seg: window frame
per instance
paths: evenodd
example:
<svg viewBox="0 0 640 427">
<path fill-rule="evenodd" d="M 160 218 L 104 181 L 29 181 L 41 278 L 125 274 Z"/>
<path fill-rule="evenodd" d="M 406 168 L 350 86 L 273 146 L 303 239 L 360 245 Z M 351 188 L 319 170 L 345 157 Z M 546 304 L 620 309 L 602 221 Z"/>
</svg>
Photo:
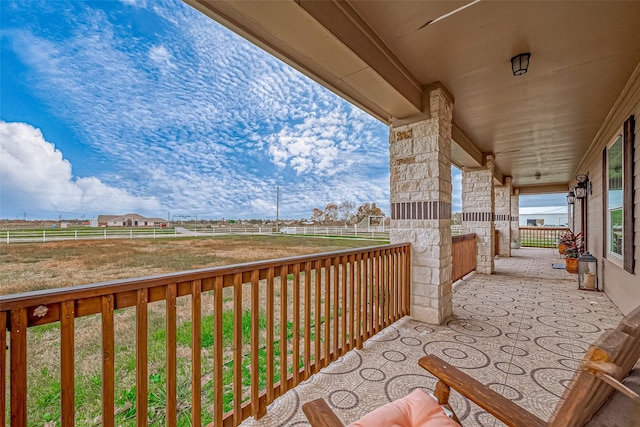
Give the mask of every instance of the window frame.
<svg viewBox="0 0 640 427">
<path fill-rule="evenodd" d="M 624 143 L 624 136 L 621 128 L 606 147 L 606 176 L 604 180 L 606 184 L 606 188 L 604 188 L 605 199 L 604 203 L 605 207 L 604 211 L 606 214 L 605 223 L 606 237 L 606 250 L 605 254 L 608 259 L 622 267 L 625 255 L 624 239 L 625 231 L 625 211 L 624 207 L 625 181 L 625 172 L 624 164 L 625 160 Z M 614 205 L 611 204 L 611 184 L 612 180 L 617 178 L 610 175 L 613 163 L 610 155 L 610 151 L 617 142 L 620 146 L 619 153 L 621 160 L 617 163 L 621 170 L 619 179 L 620 189 L 619 187 L 620 195 L 619 202 Z M 620 227 L 622 227 L 621 237 L 617 240 L 620 247 L 620 254 L 612 250 L 614 239 L 612 225 L 612 214 L 619 211 L 622 216 Z"/>
<path fill-rule="evenodd" d="M 602 209 L 603 219 L 602 223 L 603 233 L 602 245 L 603 257 L 624 269 L 628 273 L 635 274 L 635 255 L 636 251 L 635 238 L 636 229 L 635 222 L 635 204 L 634 197 L 635 185 L 634 181 L 635 177 L 634 167 L 635 157 L 635 119 L 632 114 L 624 122 L 621 132 L 617 132 L 614 138 L 603 148 L 602 169 Z M 622 208 L 622 257 L 611 250 L 611 228 L 610 224 L 611 210 L 609 204 L 609 182 L 609 149 L 622 135 L 621 163 L 623 176 L 621 178 L 622 192 L 621 196 Z"/>
</svg>

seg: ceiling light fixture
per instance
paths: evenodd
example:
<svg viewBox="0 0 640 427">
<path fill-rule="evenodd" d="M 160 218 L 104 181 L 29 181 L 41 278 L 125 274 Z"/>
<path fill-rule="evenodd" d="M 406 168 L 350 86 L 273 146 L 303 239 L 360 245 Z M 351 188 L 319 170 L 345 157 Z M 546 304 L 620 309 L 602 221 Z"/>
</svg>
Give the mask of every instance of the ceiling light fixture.
<svg viewBox="0 0 640 427">
<path fill-rule="evenodd" d="M 518 76 L 527 73 L 531 54 L 529 53 L 521 53 L 511 58 L 512 70 L 514 76 Z"/>
</svg>

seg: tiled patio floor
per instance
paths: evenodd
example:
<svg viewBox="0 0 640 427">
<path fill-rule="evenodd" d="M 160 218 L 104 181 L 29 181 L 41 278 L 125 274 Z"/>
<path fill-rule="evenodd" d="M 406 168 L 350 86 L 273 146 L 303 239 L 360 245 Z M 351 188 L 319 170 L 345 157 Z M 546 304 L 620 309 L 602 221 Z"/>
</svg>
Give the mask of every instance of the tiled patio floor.
<svg viewBox="0 0 640 427">
<path fill-rule="evenodd" d="M 564 263 L 556 251 L 549 249 L 521 249 L 513 251 L 513 258 L 496 259 L 496 274 L 489 276 L 476 274 L 457 284 L 454 289 L 454 315 L 442 326 L 433 326 L 405 317 L 369 340 L 362 350 L 352 351 L 273 403 L 265 417 L 257 421 L 249 418 L 243 426 L 285 426 L 308 425 L 300 407 L 305 402 L 320 397 L 326 399 L 345 424 L 352 422 L 379 406 L 401 397 L 418 387 L 432 392 L 436 380 L 417 365 L 418 359 L 427 353 L 437 355 L 543 419 L 548 419 L 587 348 L 605 329 L 614 328 L 623 316 L 604 294 L 577 290 L 577 276 L 552 268 L 552 263 Z M 453 392 L 451 402 L 464 427 L 502 425 L 481 409 Z"/>
</svg>

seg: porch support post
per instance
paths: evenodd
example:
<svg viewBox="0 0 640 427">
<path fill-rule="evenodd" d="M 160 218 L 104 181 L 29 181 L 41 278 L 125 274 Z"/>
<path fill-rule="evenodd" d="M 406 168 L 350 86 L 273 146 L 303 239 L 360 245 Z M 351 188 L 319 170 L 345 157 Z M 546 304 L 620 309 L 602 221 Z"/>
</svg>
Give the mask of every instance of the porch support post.
<svg viewBox="0 0 640 427">
<path fill-rule="evenodd" d="M 494 270 L 494 258 L 495 254 L 494 241 L 494 191 L 493 187 L 494 163 L 494 155 L 485 155 L 485 166 L 481 168 L 463 168 L 462 175 L 462 201 L 463 233 L 476 233 L 477 251 L 476 272 L 483 274 L 492 274 Z"/>
<path fill-rule="evenodd" d="M 494 226 L 499 235 L 499 251 L 498 255 L 502 257 L 511 257 L 511 242 L 512 238 L 511 233 L 511 205 L 512 177 L 504 177 L 504 186 L 498 186 L 494 188 L 495 210 L 495 217 Z"/>
<path fill-rule="evenodd" d="M 520 239 L 519 216 L 519 189 L 515 188 L 512 188 L 511 203 L 511 239 L 521 243 Z"/>
<path fill-rule="evenodd" d="M 411 317 L 433 324 L 441 324 L 452 312 L 452 292 L 451 269 L 452 254 L 451 225 L 451 137 L 453 101 L 444 88 L 435 88 L 424 94 L 424 101 L 429 106 L 429 118 L 390 129 L 390 185 L 391 219 L 390 237 L 391 243 L 407 242 L 412 244 L 411 261 Z"/>
</svg>

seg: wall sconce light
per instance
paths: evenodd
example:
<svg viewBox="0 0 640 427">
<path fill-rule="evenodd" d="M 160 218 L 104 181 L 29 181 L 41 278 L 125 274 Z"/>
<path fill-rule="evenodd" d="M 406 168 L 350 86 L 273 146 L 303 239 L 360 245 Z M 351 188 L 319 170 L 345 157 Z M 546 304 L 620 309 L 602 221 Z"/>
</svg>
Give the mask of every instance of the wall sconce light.
<svg viewBox="0 0 640 427">
<path fill-rule="evenodd" d="M 591 183 L 587 175 L 581 175 L 576 176 L 577 185 L 574 189 L 576 199 L 586 199 L 588 195 L 590 195 L 592 190 Z"/>
<path fill-rule="evenodd" d="M 514 76 L 518 76 L 527 73 L 531 54 L 529 53 L 521 53 L 511 58 L 512 67 L 512 71 Z"/>
<path fill-rule="evenodd" d="M 567 196 L 567 201 L 569 205 L 574 205 L 575 203 L 576 196 L 575 195 L 574 190 L 575 189 L 571 188 Z"/>
</svg>

